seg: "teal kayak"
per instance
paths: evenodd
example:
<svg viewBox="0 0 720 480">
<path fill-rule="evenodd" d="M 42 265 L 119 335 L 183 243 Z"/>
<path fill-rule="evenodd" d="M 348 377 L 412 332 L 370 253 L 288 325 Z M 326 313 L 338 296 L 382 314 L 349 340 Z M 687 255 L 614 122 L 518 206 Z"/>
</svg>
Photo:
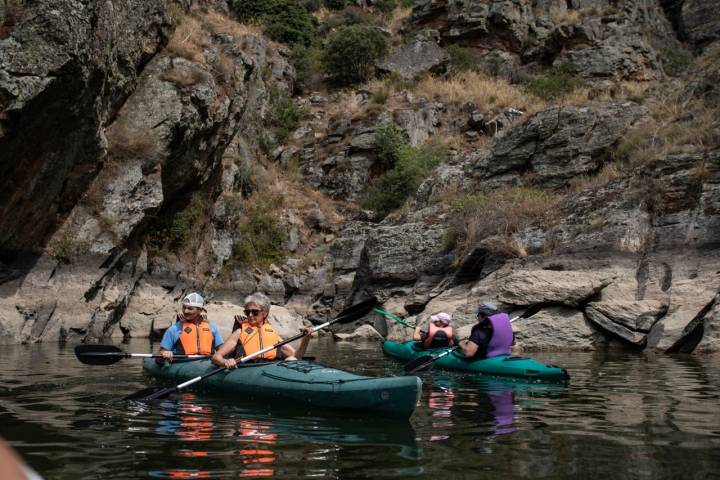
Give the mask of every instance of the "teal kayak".
<svg viewBox="0 0 720 480">
<path fill-rule="evenodd" d="M 532 358 L 503 355 L 489 358 L 473 360 L 467 359 L 456 351 L 437 359 L 435 365 L 440 368 L 469 372 L 492 376 L 517 378 L 527 381 L 556 382 L 566 382 L 570 379 L 566 370 L 556 366 L 544 364 Z M 389 356 L 405 361 L 409 361 L 427 355 L 435 356 L 448 350 L 445 348 L 424 349 L 418 347 L 415 341 L 410 340 L 402 343 L 387 341 L 382 342 L 382 349 Z"/>
<path fill-rule="evenodd" d="M 370 413 L 395 418 L 406 418 L 410 417 L 419 398 L 422 382 L 418 377 L 412 376 L 378 378 L 361 376 L 322 365 L 313 361 L 299 360 L 274 362 L 252 363 L 208 377 L 197 384 L 201 388 L 228 394 L 240 394 L 243 400 L 275 401 L 300 407 L 313 407 Z M 179 383 L 204 374 L 215 368 L 209 360 L 190 362 L 179 362 L 159 364 L 150 358 L 143 360 L 143 369 L 148 375 Z"/>
</svg>

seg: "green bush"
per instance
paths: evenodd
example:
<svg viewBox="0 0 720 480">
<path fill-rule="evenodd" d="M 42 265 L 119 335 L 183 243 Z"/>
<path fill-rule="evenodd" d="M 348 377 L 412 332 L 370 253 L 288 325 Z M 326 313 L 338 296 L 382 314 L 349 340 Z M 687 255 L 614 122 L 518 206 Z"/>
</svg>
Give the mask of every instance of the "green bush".
<svg viewBox="0 0 720 480">
<path fill-rule="evenodd" d="M 450 45 L 447 49 L 450 59 L 449 65 L 451 73 L 455 74 L 460 72 L 477 70 L 478 66 L 478 58 L 476 54 L 472 49 L 458 46 L 456 45 Z"/>
<path fill-rule="evenodd" d="M 234 245 L 233 260 L 240 263 L 255 266 L 267 266 L 269 263 L 283 259 L 287 254 L 286 245 L 287 235 L 278 218 L 276 212 L 284 201 L 283 197 L 270 195 L 262 203 L 254 205 L 248 205 L 243 218 L 239 227 L 239 241 Z"/>
<path fill-rule="evenodd" d="M 319 30 L 321 35 L 326 35 L 331 32 L 345 26 L 358 25 L 378 25 L 381 23 L 378 18 L 367 11 L 355 6 L 348 6 L 329 17 L 320 25 Z"/>
<path fill-rule="evenodd" d="M 529 93 L 545 100 L 551 100 L 562 97 L 572 92 L 583 83 L 582 78 L 576 75 L 574 65 L 570 62 L 564 62 L 558 66 L 554 68 L 546 75 L 542 75 L 532 78 L 526 86 L 526 89 Z"/>
<path fill-rule="evenodd" d="M 259 20 L 265 25 L 265 34 L 276 41 L 292 45 L 299 43 L 308 46 L 315 42 L 317 38 L 317 21 L 302 5 L 292 0 L 233 0 L 232 6 L 233 10 L 240 20 L 246 21 Z"/>
<path fill-rule="evenodd" d="M 322 83 L 322 65 L 321 60 L 322 54 L 322 50 L 313 46 L 308 47 L 301 44 L 296 44 L 291 51 L 290 61 L 295 69 L 296 73 L 295 89 L 301 92 L 311 91 L 317 89 Z"/>
<path fill-rule="evenodd" d="M 324 0 L 325 5 L 328 9 L 335 10 L 339 10 L 344 8 L 355 4 L 355 0 Z"/>
<path fill-rule="evenodd" d="M 403 8 L 410 8 L 414 6 L 415 2 L 415 0 L 400 0 L 400 6 Z"/>
<path fill-rule="evenodd" d="M 440 144 L 431 144 L 418 149 L 408 145 L 404 145 L 399 149 L 397 162 L 394 167 L 379 178 L 372 184 L 366 193 L 362 203 L 363 208 L 372 210 L 377 221 L 381 220 L 391 212 L 403 206 L 406 200 L 417 192 L 418 187 L 437 165 L 441 163 L 447 155 L 447 150 L 445 146 Z"/>
<path fill-rule="evenodd" d="M 333 81 L 340 85 L 348 85 L 361 82 L 369 78 L 373 71 L 375 62 L 388 51 L 388 42 L 382 32 L 375 28 L 367 26 L 357 25 L 342 28 L 331 34 L 327 41 L 323 62 L 326 72 Z"/>
<path fill-rule="evenodd" d="M 661 48 L 660 56 L 665 72 L 672 77 L 677 77 L 683 74 L 692 63 L 693 57 L 691 53 L 682 49 L 669 47 Z"/>
<path fill-rule="evenodd" d="M 199 192 L 193 192 L 190 197 L 187 204 L 178 210 L 169 209 L 161 213 L 158 226 L 152 232 L 148 241 L 148 248 L 155 253 L 167 252 L 168 250 L 181 248 L 190 244 L 193 238 L 197 239 L 201 237 L 207 218 L 207 199 L 205 195 Z"/>
<path fill-rule="evenodd" d="M 377 157 L 380 165 L 386 170 L 394 167 L 399 159 L 401 149 L 408 145 L 408 141 L 407 134 L 402 130 L 398 128 L 393 124 L 388 123 L 380 127 L 375 133 L 374 140 Z"/>
<path fill-rule="evenodd" d="M 308 114 L 306 110 L 297 107 L 288 93 L 273 86 L 269 92 L 271 102 L 268 120 L 268 125 L 271 129 L 276 142 L 281 144 L 286 142 L 290 134 L 298 128 L 301 120 L 305 118 Z"/>
<path fill-rule="evenodd" d="M 397 6 L 397 0 L 375 0 L 373 3 L 373 7 L 386 16 L 393 12 Z"/>
</svg>

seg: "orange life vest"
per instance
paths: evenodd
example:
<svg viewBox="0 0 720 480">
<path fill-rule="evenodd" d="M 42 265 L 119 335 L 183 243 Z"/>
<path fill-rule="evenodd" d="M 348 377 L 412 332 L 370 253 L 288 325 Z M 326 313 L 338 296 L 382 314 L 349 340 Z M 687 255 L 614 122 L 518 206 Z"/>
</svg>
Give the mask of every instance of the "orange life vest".
<svg viewBox="0 0 720 480">
<path fill-rule="evenodd" d="M 213 347 L 213 333 L 210 325 L 205 319 L 198 324 L 188 321 L 183 321 L 179 338 L 180 343 L 184 354 L 189 355 L 199 354 L 208 355 L 212 353 Z"/>
<path fill-rule="evenodd" d="M 261 327 L 257 327 L 247 322 L 241 323 L 241 331 L 236 351 L 236 357 L 241 357 L 249 355 L 280 342 L 282 340 L 269 322 L 265 321 Z M 273 349 L 254 358 L 259 359 L 271 360 L 278 357 L 278 349 Z"/>
<path fill-rule="evenodd" d="M 431 348 L 433 340 L 437 333 L 441 331 L 445 333 L 446 338 L 448 339 L 447 346 L 454 346 L 453 334 L 453 328 L 449 325 L 442 328 L 437 327 L 432 321 L 429 326 L 428 332 L 426 337 L 422 343 L 423 348 Z"/>
</svg>

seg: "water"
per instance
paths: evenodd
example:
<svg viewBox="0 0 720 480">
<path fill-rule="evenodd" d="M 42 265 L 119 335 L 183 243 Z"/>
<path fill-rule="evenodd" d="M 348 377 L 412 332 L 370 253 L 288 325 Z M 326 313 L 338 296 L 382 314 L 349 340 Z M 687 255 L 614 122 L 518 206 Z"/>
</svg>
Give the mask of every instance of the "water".
<svg viewBox="0 0 720 480">
<path fill-rule="evenodd" d="M 87 366 L 76 361 L 71 348 L 47 344 L 35 346 L 4 346 L 0 351 L 3 373 L 0 377 L 0 434 L 22 454 L 29 464 L 47 479 L 205 478 L 522 478 L 624 478 L 635 479 L 684 478 L 701 479 L 720 478 L 720 365 L 717 358 L 704 358 L 587 353 L 534 355 L 540 360 L 566 367 L 573 378 L 569 387 L 511 384 L 438 371 L 423 375 L 424 385 L 420 404 L 409 421 L 397 422 L 310 410 L 246 403 L 231 404 L 219 397 L 190 393 L 152 405 L 127 403 L 116 399 L 157 382 L 143 377 L 139 360 L 123 360 L 112 366 Z M 313 343 L 310 353 L 329 365 L 373 376 L 402 374 L 401 364 L 384 358 L 377 344 Z M 120 346 L 127 351 L 146 352 L 152 347 L 145 341 Z"/>
</svg>

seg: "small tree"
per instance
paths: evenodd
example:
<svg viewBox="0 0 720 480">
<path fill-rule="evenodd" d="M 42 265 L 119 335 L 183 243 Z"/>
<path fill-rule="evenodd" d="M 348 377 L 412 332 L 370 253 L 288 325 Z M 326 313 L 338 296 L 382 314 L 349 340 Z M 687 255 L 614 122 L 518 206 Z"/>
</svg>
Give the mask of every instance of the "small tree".
<svg viewBox="0 0 720 480">
<path fill-rule="evenodd" d="M 369 78 L 373 71 L 375 62 L 388 51 L 388 42 L 383 33 L 376 28 L 364 25 L 355 25 L 344 27 L 331 34 L 327 41 L 323 62 L 326 72 L 335 83 L 342 85 L 348 85 L 361 82 Z"/>
</svg>

